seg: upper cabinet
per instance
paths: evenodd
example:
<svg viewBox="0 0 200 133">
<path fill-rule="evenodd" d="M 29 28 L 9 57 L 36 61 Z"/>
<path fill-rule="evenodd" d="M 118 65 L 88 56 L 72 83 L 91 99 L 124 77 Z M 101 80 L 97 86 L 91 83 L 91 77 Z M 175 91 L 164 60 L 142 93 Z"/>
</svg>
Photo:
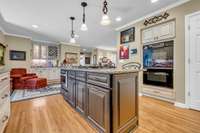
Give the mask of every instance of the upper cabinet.
<svg viewBox="0 0 200 133">
<path fill-rule="evenodd" d="M 142 40 L 143 44 L 154 42 L 155 42 L 171 38 L 175 37 L 175 21 L 171 21 L 167 23 L 166 23 L 156 26 L 146 29 L 142 31 Z"/>
<path fill-rule="evenodd" d="M 54 60 L 58 59 L 58 56 L 59 50 L 58 46 L 51 46 L 44 44 L 45 45 L 41 44 L 34 43 L 33 46 L 33 50 L 32 55 L 33 57 L 31 58 L 36 59 L 50 59 Z"/>
<path fill-rule="evenodd" d="M 33 59 L 47 59 L 47 46 L 43 45 L 35 44 L 33 44 L 33 52 L 32 56 L 33 54 Z"/>
<path fill-rule="evenodd" d="M 33 59 L 39 59 L 40 57 L 40 45 L 38 45 L 34 44 L 33 47 Z"/>
</svg>

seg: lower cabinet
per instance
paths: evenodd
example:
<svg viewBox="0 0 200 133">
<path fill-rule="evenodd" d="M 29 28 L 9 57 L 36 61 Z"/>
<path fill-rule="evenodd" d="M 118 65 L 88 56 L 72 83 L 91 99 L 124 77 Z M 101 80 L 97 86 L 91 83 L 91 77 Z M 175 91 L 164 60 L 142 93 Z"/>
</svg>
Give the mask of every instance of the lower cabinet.
<svg viewBox="0 0 200 133">
<path fill-rule="evenodd" d="M 76 108 L 79 112 L 85 115 L 86 111 L 85 113 L 86 107 L 86 83 L 81 81 L 76 81 L 76 97 L 75 95 Z"/>
<path fill-rule="evenodd" d="M 100 76 L 95 73 L 94 74 L 90 73 L 90 77 L 85 76 L 79 73 L 72 72 L 67 75 L 67 81 L 62 83 L 68 84 L 62 87 L 61 92 L 67 102 L 69 103 L 85 118 L 101 133 L 127 133 L 133 131 L 138 125 L 138 73 L 133 73 L 117 74 L 110 76 L 103 76 L 103 74 Z M 91 81 L 85 80 L 81 80 L 87 78 Z M 107 82 L 110 78 L 111 82 Z"/>
<path fill-rule="evenodd" d="M 87 115 L 89 120 L 100 132 L 104 132 L 109 133 L 110 127 L 110 91 L 108 89 L 104 89 L 96 86 L 87 84 L 88 92 L 88 110 Z"/>
<path fill-rule="evenodd" d="M 8 122 L 10 115 L 10 74 L 7 72 L 3 73 L 0 73 L 0 133 L 3 133 L 6 126 Z"/>
<path fill-rule="evenodd" d="M 114 76 L 113 91 L 112 90 L 113 101 L 113 131 L 116 133 L 127 133 L 131 131 L 137 127 L 138 123 L 138 97 L 137 99 L 138 91 L 138 87 L 137 83 L 138 79 L 137 74 L 136 74 L 130 73 L 132 74 L 123 74 Z"/>
<path fill-rule="evenodd" d="M 71 105 L 75 107 L 75 82 L 76 84 L 75 79 L 71 78 L 69 78 L 68 81 L 68 86 L 65 90 L 67 94 L 65 95 L 67 96 L 65 96 L 67 100 Z"/>
</svg>

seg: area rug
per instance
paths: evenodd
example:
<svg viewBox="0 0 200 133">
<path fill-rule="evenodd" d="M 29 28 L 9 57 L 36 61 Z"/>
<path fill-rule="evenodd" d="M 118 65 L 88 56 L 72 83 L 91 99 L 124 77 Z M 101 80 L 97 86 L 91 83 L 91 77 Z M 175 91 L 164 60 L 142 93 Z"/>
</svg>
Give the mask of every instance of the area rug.
<svg viewBox="0 0 200 133">
<path fill-rule="evenodd" d="M 31 99 L 45 96 L 59 94 L 60 92 L 61 86 L 57 84 L 58 85 L 52 85 L 44 88 L 38 89 L 32 89 L 18 90 L 14 90 L 14 91 L 11 96 L 11 102 L 16 102 L 18 101 Z"/>
</svg>

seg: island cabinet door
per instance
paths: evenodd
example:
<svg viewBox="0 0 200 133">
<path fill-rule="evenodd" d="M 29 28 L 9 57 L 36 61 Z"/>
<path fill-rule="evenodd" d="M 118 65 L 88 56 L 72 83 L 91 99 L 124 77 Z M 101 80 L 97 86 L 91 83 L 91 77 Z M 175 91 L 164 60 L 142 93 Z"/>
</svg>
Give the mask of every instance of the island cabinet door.
<svg viewBox="0 0 200 133">
<path fill-rule="evenodd" d="M 91 85 L 87 85 L 88 91 L 88 118 L 91 123 L 102 133 L 109 133 L 110 131 L 110 91 L 102 88 Z"/>
<path fill-rule="evenodd" d="M 86 103 L 86 96 L 85 98 L 86 90 L 86 83 L 85 82 L 77 81 L 76 82 L 76 99 L 75 97 L 76 105 L 76 109 L 81 113 L 85 115 Z"/>
<path fill-rule="evenodd" d="M 135 128 L 137 127 L 138 121 L 138 93 L 137 82 L 138 82 L 137 78 L 137 74 L 131 73 L 132 74 L 127 74 L 115 75 L 113 79 L 113 89 L 112 93 L 113 101 L 113 127 L 114 133 L 126 133 L 131 131 Z"/>
<path fill-rule="evenodd" d="M 68 87 L 66 89 L 67 93 L 66 97 L 68 102 L 73 106 L 75 107 L 75 79 L 69 78 L 68 81 Z"/>
</svg>

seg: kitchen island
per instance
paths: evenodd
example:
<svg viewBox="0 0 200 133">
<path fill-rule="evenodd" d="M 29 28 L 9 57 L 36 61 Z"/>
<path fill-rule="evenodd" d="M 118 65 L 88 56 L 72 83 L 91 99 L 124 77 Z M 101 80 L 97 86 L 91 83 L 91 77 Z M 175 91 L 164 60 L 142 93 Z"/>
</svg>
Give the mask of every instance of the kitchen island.
<svg viewBox="0 0 200 133">
<path fill-rule="evenodd" d="M 139 70 L 132 70 L 110 69 L 87 69 L 65 68 L 61 68 L 61 85 L 62 87 L 61 92 L 65 100 L 75 109 L 87 120 L 101 133 L 127 133 L 137 128 L 138 124 L 138 76 Z"/>
</svg>

